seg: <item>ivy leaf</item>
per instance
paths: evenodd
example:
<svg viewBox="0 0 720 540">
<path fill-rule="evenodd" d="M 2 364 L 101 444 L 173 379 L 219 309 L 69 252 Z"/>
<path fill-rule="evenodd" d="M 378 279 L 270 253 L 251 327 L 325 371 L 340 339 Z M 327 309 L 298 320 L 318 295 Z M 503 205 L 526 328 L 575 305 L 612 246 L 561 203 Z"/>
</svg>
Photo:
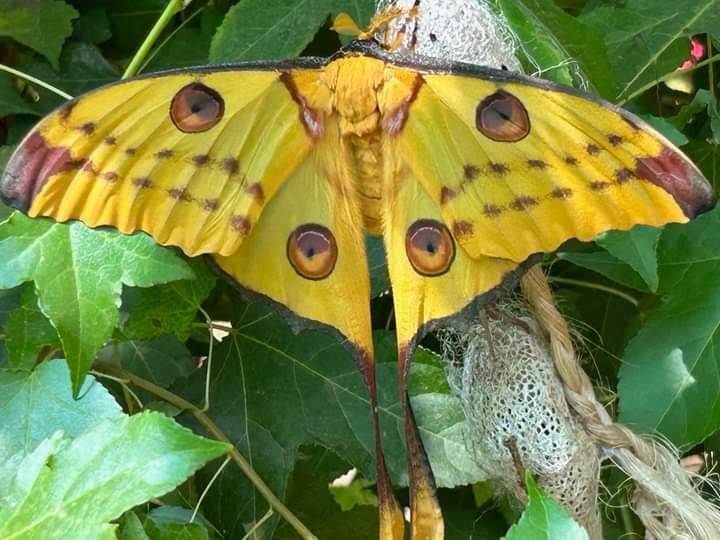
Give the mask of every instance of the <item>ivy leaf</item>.
<svg viewBox="0 0 720 540">
<path fill-rule="evenodd" d="M 98 48 L 88 43 L 69 42 L 63 49 L 60 59 L 60 67 L 52 66 L 38 57 L 23 67 L 23 71 L 71 95 L 76 96 L 118 79 L 119 75 L 117 69 L 103 56 Z M 44 114 L 66 102 L 64 98 L 37 86 L 36 90 L 41 99 L 37 104 L 39 110 Z"/>
<path fill-rule="evenodd" d="M 699 89 L 694 96 L 692 101 L 681 110 L 676 116 L 671 119 L 672 124 L 679 129 L 685 127 L 693 117 L 702 112 L 706 113 L 709 120 L 709 141 L 715 145 L 720 145 L 720 112 L 717 99 L 715 95 L 707 90 L 703 89 Z"/>
<path fill-rule="evenodd" d="M 102 423 L 73 439 L 58 440 L 59 431 L 53 439 L 45 439 L 34 452 L 24 458 L 12 476 L 0 474 L 9 480 L 2 490 L 2 504 L 0 508 L 0 537 L 11 538 L 20 535 L 50 540 L 68 538 L 113 539 L 115 526 L 108 523 L 126 510 L 149 499 L 166 493 L 204 464 L 226 452 L 229 445 L 199 437 L 161 413 L 147 412 L 130 417 L 126 416 Z"/>
<path fill-rule="evenodd" d="M 687 448 L 701 441 L 720 427 L 720 402 L 707 397 L 720 394 L 720 358 L 718 345 L 720 321 L 720 254 L 720 210 L 715 209 L 686 225 L 668 225 L 658 245 L 659 279 L 658 293 L 663 295 L 663 303 L 646 319 L 644 326 L 626 347 L 618 390 L 620 401 L 620 421 L 645 431 L 660 431 L 680 448 Z"/>
<path fill-rule="evenodd" d="M 688 144 L 689 140 L 681 130 L 672 122 L 665 118 L 659 117 L 652 115 L 644 114 L 640 116 L 649 124 L 670 140 L 675 146 L 683 146 Z"/>
<path fill-rule="evenodd" d="M 348 511 L 357 506 L 378 506 L 378 500 L 373 487 L 375 483 L 363 478 L 356 478 L 347 486 L 338 486 L 330 485 L 329 489 L 335 500 L 340 507 L 342 511 Z"/>
<path fill-rule="evenodd" d="M 19 93 L 15 81 L 8 73 L 0 72 L 0 117 L 18 114 L 23 114 L 40 115 L 41 113 L 38 107 L 30 101 L 23 98 Z M 5 160 L 0 165 L 4 169 Z"/>
<path fill-rule="evenodd" d="M 126 236 L 110 230 L 91 230 L 80 223 L 60 224 L 38 219 L 31 219 L 16 213 L 0 226 L 0 251 L 4 256 L 0 263 L 0 288 L 12 288 L 26 281 L 34 281 L 41 310 L 57 330 L 71 368 L 73 388 L 77 391 L 98 350 L 110 337 L 119 320 L 118 310 L 122 285 L 145 287 L 174 280 L 191 278 L 192 274 L 186 263 L 172 251 L 158 247 L 148 236 L 141 234 Z"/>
<path fill-rule="evenodd" d="M 510 528 L 503 540 L 553 540 L 557 539 L 570 540 L 589 540 L 588 532 L 570 517 L 562 506 L 551 498 L 543 494 L 536 484 L 530 473 L 526 471 L 526 483 L 528 495 L 528 504 L 519 521 Z"/>
<path fill-rule="evenodd" d="M 188 376 L 196 372 L 197 368 L 188 348 L 176 338 L 172 336 L 165 336 L 145 341 L 138 341 L 134 340 L 113 342 L 98 353 L 98 361 L 120 367 L 156 384 L 167 387 L 179 378 Z"/>
<path fill-rule="evenodd" d="M 198 310 L 215 286 L 216 277 L 207 267 L 202 259 L 197 258 L 187 261 L 194 273 L 193 279 L 176 281 L 150 288 L 130 288 L 125 291 L 123 297 L 123 306 L 130 313 L 123 326 L 125 336 L 134 340 L 146 340 L 165 335 L 172 334 L 182 341 L 186 341 L 192 333 L 192 324 L 196 320 Z"/>
<path fill-rule="evenodd" d="M 643 279 L 651 291 L 657 290 L 658 286 L 657 257 L 657 246 L 662 229 L 640 225 L 628 231 L 609 231 L 596 239 L 596 243 L 607 250 L 610 254 L 632 267 Z"/>
<path fill-rule="evenodd" d="M 160 16 L 167 5 L 167 0 L 105 0 L 103 4 L 107 10 L 111 25 L 112 39 L 107 43 L 115 56 L 132 56 L 136 51 Z"/>
<path fill-rule="evenodd" d="M 106 41 L 112 37 L 107 11 L 104 7 L 95 7 L 89 9 L 81 14 L 79 18 L 75 20 L 73 38 L 80 41 L 97 44 Z"/>
<path fill-rule="evenodd" d="M 7 146 L 0 146 L 0 169 L 4 169 L 7 162 L 10 158 L 16 146 L 5 145 Z M 0 220 L 3 220 L 2 216 L 0 216 Z M 9 208 L 6 205 L 5 208 Z"/>
<path fill-rule="evenodd" d="M 522 44 L 522 51 L 526 58 L 525 66 L 529 71 L 538 66 L 543 75 L 550 80 L 571 86 L 582 84 L 582 77 L 578 77 L 578 73 L 569 67 L 568 62 L 573 60 L 569 52 L 536 13 L 522 2 L 517 2 L 513 0 L 499 0 L 498 4 L 510 28 Z"/>
<path fill-rule="evenodd" d="M 8 369 L 0 369 L 0 462 L 17 453 L 29 453 L 43 440 L 60 430 L 68 437 L 74 438 L 104 420 L 114 420 L 123 416 L 120 407 L 106 389 L 91 377 L 87 378 L 81 388 L 77 399 L 73 398 L 70 386 L 68 366 L 64 360 L 51 360 L 43 363 L 31 372 Z"/>
<path fill-rule="evenodd" d="M 683 149 L 687 154 L 701 170 L 717 191 L 720 186 L 720 144 L 711 144 L 705 141 L 699 140 L 693 140 Z"/>
<path fill-rule="evenodd" d="M 33 287 L 26 285 L 22 288 L 21 305 L 9 315 L 5 328 L 7 334 L 6 343 L 9 359 L 9 367 L 13 368 L 30 369 L 34 366 L 38 359 L 38 353 L 46 346 L 53 346 L 59 348 L 60 344 L 57 333 L 48 320 L 39 309 L 37 298 Z"/>
<path fill-rule="evenodd" d="M 645 292 L 648 291 L 648 285 L 638 273 L 628 264 L 622 261 L 613 255 L 605 251 L 598 251 L 596 252 L 559 252 L 557 255 L 559 259 L 567 261 L 579 266 L 600 274 L 611 280 L 631 288 Z"/>
<path fill-rule="evenodd" d="M 374 11 L 374 2 L 370 0 L 358 0 L 353 3 L 353 10 L 343 0 L 277 0 L 270 2 L 263 0 L 242 0 L 229 10 L 213 39 L 210 48 L 210 63 L 252 60 L 273 60 L 297 57 L 310 42 L 317 31 L 330 17 L 341 11 L 347 12 L 360 25 L 365 25 Z"/>
<path fill-rule="evenodd" d="M 300 444 L 314 444 L 335 452 L 358 469 L 364 478 L 375 479 L 374 441 L 368 393 L 363 378 L 349 354 L 335 339 L 320 332 L 307 330 L 295 337 L 283 320 L 260 303 L 241 307 L 241 317 L 233 323 L 235 334 L 227 337 L 217 349 L 212 364 L 210 416 L 231 439 L 278 496 L 284 497 Z M 448 488 L 485 479 L 466 448 L 463 435 L 464 419 L 458 399 L 450 393 L 444 374 L 442 360 L 429 351 L 419 350 L 411 372 L 410 393 L 419 427 L 439 486 Z M 383 445 L 389 469 L 396 485 L 407 485 L 407 472 L 403 437 L 403 419 L 397 384 L 396 352 L 394 334 L 382 332 L 376 335 L 378 393 Z M 231 473 L 220 477 L 218 489 L 208 493 L 204 506 L 208 519 L 219 522 L 228 513 L 241 516 L 228 535 L 241 537 L 248 531 L 241 525 L 256 523 L 265 513 L 268 507 L 249 486 L 247 480 Z M 189 400 L 200 403 L 203 390 L 202 380 L 196 377 L 189 381 L 195 388 Z M 262 527 L 262 534 L 270 534 L 277 521 L 274 517 Z"/>
<path fill-rule="evenodd" d="M 554 79 L 557 75 L 562 78 L 561 82 L 582 88 L 591 87 L 599 94 L 606 97 L 612 96 L 614 85 L 611 78 L 611 70 L 602 36 L 593 29 L 586 26 L 575 17 L 570 16 L 551 0 L 521 0 L 522 6 L 516 1 L 514 7 L 509 6 L 504 2 L 511 26 L 520 28 L 524 33 L 521 37 L 521 49 L 530 55 L 539 64 L 542 71 L 539 76 Z"/>
<path fill-rule="evenodd" d="M 56 69 L 58 65 L 58 60 L 62 46 L 65 40 L 72 32 L 72 20 L 78 16 L 78 12 L 72 7 L 63 1 L 51 0 L 0 0 L 0 36 L 9 36 L 16 41 L 33 49 L 45 56 Z"/>
<path fill-rule="evenodd" d="M 147 534 L 140 519 L 136 513 L 132 511 L 127 511 L 122 517 L 119 524 L 118 536 L 118 540 L 150 540 L 150 538 Z"/>
<path fill-rule="evenodd" d="M 151 510 L 145 517 L 143 521 L 144 529 L 152 540 L 209 540 L 211 537 L 207 527 L 202 516 L 195 516 L 194 522 L 189 522 L 193 516 L 193 511 L 189 509 L 179 507 L 163 506 Z"/>
<path fill-rule="evenodd" d="M 366 236 L 366 248 L 368 264 L 368 269 L 370 273 L 371 287 L 371 291 L 372 299 L 390 290 L 390 283 L 383 241 L 379 237 Z"/>
<path fill-rule="evenodd" d="M 334 453 L 318 446 L 305 445 L 300 448 L 289 485 L 286 504 L 318 538 L 336 538 L 340 537 L 344 540 L 365 540 L 377 537 L 378 533 L 377 506 L 357 505 L 346 511 L 341 509 L 328 488 L 328 484 L 352 467 Z M 276 532 L 272 535 L 273 540 L 297 540 L 297 533 L 285 522 L 281 520 Z M 366 489 L 367 496 L 374 495 L 374 490 Z"/>
<path fill-rule="evenodd" d="M 720 0 L 627 0 L 622 2 L 604 3 L 594 9 L 587 10 L 579 17 L 581 21 L 598 31 L 604 36 L 619 88 L 618 98 L 626 98 L 640 88 L 657 80 L 663 75 L 673 72 L 689 54 L 690 46 L 689 39 L 692 34 L 709 32 L 720 33 Z"/>
</svg>

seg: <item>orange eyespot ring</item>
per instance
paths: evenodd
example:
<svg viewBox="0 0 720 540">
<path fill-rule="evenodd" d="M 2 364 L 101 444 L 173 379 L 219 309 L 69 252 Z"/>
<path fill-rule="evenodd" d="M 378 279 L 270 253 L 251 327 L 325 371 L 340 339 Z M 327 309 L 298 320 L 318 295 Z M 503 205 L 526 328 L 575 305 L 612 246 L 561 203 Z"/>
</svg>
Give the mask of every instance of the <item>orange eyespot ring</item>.
<svg viewBox="0 0 720 540">
<path fill-rule="evenodd" d="M 305 224 L 298 227 L 290 234 L 287 244 L 287 256 L 292 266 L 299 275 L 310 280 L 321 280 L 330 275 L 334 269 L 338 254 L 335 238 L 329 229 L 321 225 L 315 224 Z"/>
<path fill-rule="evenodd" d="M 448 271 L 454 259 L 455 253 L 454 241 L 447 227 L 437 220 L 423 219 L 415 222 L 408 228 L 406 239 L 406 251 L 409 261 L 414 269 L 418 274 L 431 277 L 442 275 Z"/>
<path fill-rule="evenodd" d="M 194 133 L 207 131 L 219 122 L 224 114 L 224 101 L 218 92 L 200 83 L 191 83 L 184 87 L 173 97 L 170 108 L 171 119 L 176 127 L 181 131 L 187 133 Z"/>
<path fill-rule="evenodd" d="M 530 131 L 530 121 L 527 111 L 522 103 L 518 98 L 503 90 L 498 91 L 482 100 L 476 109 L 476 128 L 484 135 L 492 140 L 500 142 L 516 142 L 526 137 Z"/>
</svg>

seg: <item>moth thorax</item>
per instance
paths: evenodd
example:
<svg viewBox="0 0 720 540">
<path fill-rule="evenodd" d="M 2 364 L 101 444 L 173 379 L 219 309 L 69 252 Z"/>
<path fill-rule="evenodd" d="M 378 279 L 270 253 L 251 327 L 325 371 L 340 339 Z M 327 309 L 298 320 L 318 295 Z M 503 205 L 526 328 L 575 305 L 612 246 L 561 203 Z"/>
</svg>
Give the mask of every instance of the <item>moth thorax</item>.
<svg viewBox="0 0 720 540">
<path fill-rule="evenodd" d="M 323 76 L 324 81 L 334 94 L 334 101 L 333 106 L 338 115 L 344 120 L 343 133 L 352 132 L 361 134 L 374 130 L 374 125 L 378 120 L 377 116 L 378 106 L 377 100 L 378 92 L 384 81 L 385 68 L 383 62 L 376 59 L 364 57 L 349 57 L 338 59 L 327 66 L 327 73 Z"/>
<path fill-rule="evenodd" d="M 352 135 L 347 137 L 351 151 L 351 158 L 354 162 L 352 170 L 356 172 L 353 180 L 359 206 L 361 210 L 364 226 L 369 234 L 381 234 L 382 155 L 381 150 L 382 135 L 379 129 L 372 133 L 364 136 Z"/>
</svg>

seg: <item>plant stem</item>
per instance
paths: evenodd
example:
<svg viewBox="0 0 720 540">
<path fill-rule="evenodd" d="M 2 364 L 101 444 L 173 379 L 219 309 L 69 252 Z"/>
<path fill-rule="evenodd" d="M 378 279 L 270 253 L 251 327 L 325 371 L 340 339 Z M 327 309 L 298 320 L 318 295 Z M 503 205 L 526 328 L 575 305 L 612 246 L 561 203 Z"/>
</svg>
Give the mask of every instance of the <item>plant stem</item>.
<svg viewBox="0 0 720 540">
<path fill-rule="evenodd" d="M 95 369 L 99 371 L 127 381 L 157 396 L 180 409 L 190 412 L 200 423 L 204 428 L 218 440 L 232 444 L 230 440 L 223 432 L 208 416 L 192 403 L 173 393 L 130 372 L 118 367 L 104 363 L 96 362 Z M 229 451 L 229 455 L 274 510 L 284 518 L 304 540 L 317 540 L 316 536 L 282 503 L 259 476 L 233 444 Z"/>
<path fill-rule="evenodd" d="M 550 276 L 549 282 L 560 283 L 593 289 L 600 290 L 619 297 L 630 303 L 635 307 L 639 307 L 639 301 L 631 295 L 617 289 L 607 286 L 581 280 Z"/>
<path fill-rule="evenodd" d="M 61 90 L 30 75 L 12 68 L 4 64 L 0 64 L 0 71 L 4 71 L 21 78 L 48 90 L 68 100 L 74 99 L 72 95 L 68 94 Z"/>
<path fill-rule="evenodd" d="M 617 102 L 618 105 L 622 106 L 633 99 L 637 97 L 649 89 L 677 74 L 675 70 L 642 86 L 627 97 Z M 692 71 L 720 60 L 720 54 L 715 55 L 710 57 L 703 61 L 698 63 L 694 66 L 686 71 Z"/>
<path fill-rule="evenodd" d="M 176 27 L 155 49 L 150 53 L 142 64 L 138 71 L 140 72 L 144 71 L 147 66 L 164 46 L 181 30 L 197 16 L 203 12 L 204 8 L 200 8 L 183 20 L 181 24 Z"/>
<path fill-rule="evenodd" d="M 714 70 L 714 66 L 712 62 L 709 65 L 709 71 L 708 75 L 709 81 L 709 88 L 712 95 L 715 96 L 716 94 L 715 81 Z M 707 34 L 707 48 L 708 58 L 712 57 L 713 51 L 713 45 L 712 36 L 709 34 Z"/>
<path fill-rule="evenodd" d="M 630 508 L 630 498 L 629 493 L 626 493 L 626 502 L 619 507 L 620 512 L 624 530 L 626 535 L 631 538 L 639 538 L 640 536 L 637 532 L 634 525 L 633 521 L 632 512 Z"/>
<path fill-rule="evenodd" d="M 134 76 L 137 72 L 152 48 L 174 15 L 183 10 L 185 6 L 185 0 L 170 0 L 168 4 L 148 34 L 123 74 L 122 79 Z"/>
</svg>

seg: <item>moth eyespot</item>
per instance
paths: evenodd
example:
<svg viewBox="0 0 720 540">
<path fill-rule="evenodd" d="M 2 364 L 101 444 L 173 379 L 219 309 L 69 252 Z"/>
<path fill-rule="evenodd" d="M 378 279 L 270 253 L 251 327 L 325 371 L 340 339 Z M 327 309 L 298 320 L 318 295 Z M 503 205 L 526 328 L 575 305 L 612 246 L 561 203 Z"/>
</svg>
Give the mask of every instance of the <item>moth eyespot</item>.
<svg viewBox="0 0 720 540">
<path fill-rule="evenodd" d="M 224 101 L 218 92 L 200 83 L 191 83 L 176 93 L 171 102 L 170 111 L 171 120 L 180 131 L 188 133 L 204 132 L 216 125 L 224 115 Z"/>
<path fill-rule="evenodd" d="M 322 225 L 314 224 L 305 224 L 298 227 L 290 234 L 287 244 L 287 256 L 292 266 L 299 275 L 310 280 L 321 280 L 330 275 L 334 269 L 337 259 L 337 247 L 335 239 L 331 231 Z"/>
<path fill-rule="evenodd" d="M 476 109 L 476 127 L 485 136 L 495 141 L 502 142 L 516 142 L 526 137 L 530 131 L 530 121 L 527 111 L 521 101 L 511 94 L 503 90 L 498 91 L 482 100 Z"/>
<path fill-rule="evenodd" d="M 415 222 L 409 227 L 406 236 L 406 253 L 411 264 L 418 274 L 431 277 L 441 275 L 448 271 L 454 259 L 455 253 L 454 241 L 447 227 L 436 220 L 424 219 Z"/>
</svg>

